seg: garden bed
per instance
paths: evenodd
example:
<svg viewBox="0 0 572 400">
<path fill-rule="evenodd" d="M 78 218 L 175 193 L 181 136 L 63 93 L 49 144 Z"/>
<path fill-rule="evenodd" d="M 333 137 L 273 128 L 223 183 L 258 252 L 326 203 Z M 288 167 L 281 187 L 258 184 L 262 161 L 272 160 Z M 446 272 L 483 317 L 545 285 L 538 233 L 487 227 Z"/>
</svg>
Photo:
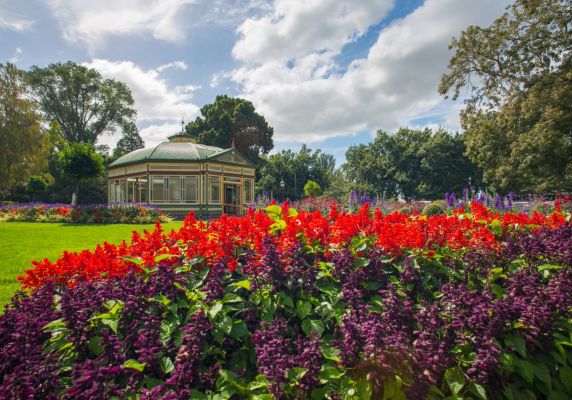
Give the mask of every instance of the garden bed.
<svg viewBox="0 0 572 400">
<path fill-rule="evenodd" d="M 262 211 L 251 211 L 243 218 L 224 216 L 207 224 L 188 216 L 181 230 L 164 233 L 158 223 L 154 232 L 133 235 L 131 244 L 103 245 L 90 252 L 67 253 L 56 262 L 40 261 L 20 279 L 33 294 L 17 296 L 0 320 L 0 397 L 60 398 L 227 399 L 299 399 L 544 398 L 564 399 L 572 397 L 572 327 L 570 323 L 572 300 L 572 228 L 569 214 L 559 209 L 551 215 L 496 213 L 473 201 L 470 211 L 458 208 L 453 215 L 386 214 L 364 207 L 352 215 L 332 209 L 327 216 L 273 205 Z"/>
</svg>

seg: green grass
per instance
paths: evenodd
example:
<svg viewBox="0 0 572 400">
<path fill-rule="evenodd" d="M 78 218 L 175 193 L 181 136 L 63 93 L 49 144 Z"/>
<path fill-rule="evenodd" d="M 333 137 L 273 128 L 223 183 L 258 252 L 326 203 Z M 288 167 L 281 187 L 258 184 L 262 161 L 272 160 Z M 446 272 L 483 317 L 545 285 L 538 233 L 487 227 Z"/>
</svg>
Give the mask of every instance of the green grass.
<svg viewBox="0 0 572 400">
<path fill-rule="evenodd" d="M 98 244 L 106 241 L 110 243 L 119 243 L 123 240 L 129 240 L 133 230 L 141 231 L 153 229 L 153 225 L 133 225 L 121 224 L 99 225 L 73 225 L 44 223 L 4 222 L 0 225 L 0 315 L 4 305 L 9 301 L 16 290 L 20 287 L 17 277 L 22 274 L 24 270 L 32 267 L 30 263 L 33 260 L 47 259 L 54 261 L 60 257 L 64 250 L 75 251 L 94 248 Z M 182 226 L 182 221 L 163 224 L 164 230 L 176 229 Z"/>
</svg>

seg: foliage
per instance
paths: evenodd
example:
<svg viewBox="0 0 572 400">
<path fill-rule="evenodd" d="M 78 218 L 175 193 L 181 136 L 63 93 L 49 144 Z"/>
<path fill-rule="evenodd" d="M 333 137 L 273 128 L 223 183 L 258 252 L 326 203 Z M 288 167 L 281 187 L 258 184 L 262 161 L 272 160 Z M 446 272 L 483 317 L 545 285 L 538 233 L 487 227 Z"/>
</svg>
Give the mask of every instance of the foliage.
<svg viewBox="0 0 572 400">
<path fill-rule="evenodd" d="M 346 153 L 346 163 L 343 168 L 349 180 L 353 182 L 355 187 L 378 196 L 393 197 L 403 196 L 406 200 L 417 199 L 434 199 L 440 197 L 448 189 L 460 190 L 471 181 L 476 182 L 480 181 L 480 176 L 471 162 L 464 156 L 465 148 L 465 137 L 459 134 L 453 135 L 441 130 L 434 133 L 429 129 L 418 130 L 401 128 L 394 134 L 378 131 L 375 141 L 367 145 L 351 146 Z"/>
<path fill-rule="evenodd" d="M 54 204 L 33 203 L 29 204 L 15 204 L 0 206 L 0 221 L 9 222 L 33 222 L 56 223 L 99 224 L 144 224 L 155 223 L 156 221 L 167 222 L 171 220 L 171 218 L 157 209 L 153 207 L 136 204 L 96 204 L 76 206 L 72 206 L 65 204 Z"/>
<path fill-rule="evenodd" d="M 27 87 L 24 81 L 22 71 L 12 64 L 8 63 L 7 65 L 0 64 L 0 150 L 0 197 L 4 197 L 16 183 L 26 181 L 32 174 L 41 172 L 44 167 L 48 141 L 41 128 L 41 117 L 34 104 L 26 97 Z"/>
<path fill-rule="evenodd" d="M 330 186 L 330 182 L 331 178 L 334 173 L 335 164 L 335 160 L 332 155 L 323 153 L 319 149 L 313 151 L 304 144 L 297 154 L 291 150 L 283 150 L 267 157 L 260 170 L 260 178 L 257 183 L 258 192 L 269 193 L 273 193 L 277 196 L 288 198 L 293 200 L 297 200 L 304 197 L 304 183 L 311 180 L 317 183 L 323 190 L 327 190 Z M 285 189 L 280 188 L 280 181 L 283 179 L 285 183 Z"/>
<path fill-rule="evenodd" d="M 304 186 L 304 195 L 308 197 L 312 197 L 321 195 L 322 191 L 322 189 L 318 183 L 312 180 L 308 180 L 306 184 Z"/>
<path fill-rule="evenodd" d="M 274 147 L 272 138 L 273 134 L 273 128 L 269 126 L 264 117 L 257 113 L 251 102 L 240 98 L 232 98 L 225 95 L 218 95 L 213 104 L 207 104 L 201 108 L 201 115 L 185 127 L 186 133 L 196 138 L 199 143 L 226 148 L 235 147 L 239 152 L 258 165 L 261 156 L 266 154 Z"/>
<path fill-rule="evenodd" d="M 435 200 L 428 204 L 423 208 L 422 213 L 426 215 L 440 215 L 446 213 L 448 206 L 445 200 Z"/>
<path fill-rule="evenodd" d="M 33 201 L 35 201 L 35 197 L 37 193 L 46 191 L 48 187 L 48 183 L 46 179 L 42 176 L 37 175 L 33 175 L 28 178 L 26 185 L 26 189 L 33 194 Z"/>
<path fill-rule="evenodd" d="M 65 63 L 56 63 L 43 68 L 35 66 L 26 74 L 34 96 L 48 120 L 57 122 L 59 126 L 59 133 L 63 139 L 69 143 L 83 143 L 94 145 L 101 134 L 107 132 L 111 132 L 134 118 L 137 112 L 133 109 L 134 102 L 130 90 L 124 83 L 109 79 L 102 79 L 101 74 L 96 70 L 70 61 Z"/>
<path fill-rule="evenodd" d="M 147 399 L 170 398 L 320 399 L 523 398 L 528 392 L 537 398 L 570 397 L 572 390 L 568 380 L 572 365 L 570 348 L 572 292 L 572 227 L 563 214 L 529 216 L 507 213 L 501 216 L 474 203 L 472 213 L 434 216 L 371 213 L 367 206 L 355 214 L 298 212 L 285 206 L 270 205 L 266 211 L 251 212 L 245 217 L 224 217 L 207 225 L 189 216 L 179 232 L 164 233 L 160 227 L 143 235 L 134 234 L 131 244 L 101 246 L 93 252 L 69 253 L 52 266 L 44 260 L 22 282 L 37 289 L 30 295 L 17 295 L 0 321 L 0 396 L 9 398 L 20 392 L 38 398 L 58 396 L 77 399 L 138 396 Z"/>
<path fill-rule="evenodd" d="M 138 149 L 144 148 L 145 144 L 143 140 L 139 134 L 138 128 L 134 122 L 130 121 L 123 126 L 122 136 L 117 143 L 116 147 L 113 152 L 113 157 L 118 158 L 123 155 Z"/>
<path fill-rule="evenodd" d="M 88 144 L 77 143 L 68 146 L 59 153 L 59 159 L 62 171 L 71 177 L 76 181 L 76 189 L 75 193 L 79 198 L 79 186 L 81 181 L 100 176 L 105 172 L 105 169 L 102 156 L 95 152 L 92 146 Z"/>
<path fill-rule="evenodd" d="M 444 95 L 452 91 L 455 99 L 463 87 L 470 93 L 460 119 L 467 135 L 467 153 L 477 166 L 482 169 L 485 182 L 495 191 L 506 191 L 510 188 L 518 193 L 568 191 L 572 189 L 572 143 L 570 139 L 572 112 L 569 106 L 572 100 L 572 38 L 570 34 L 572 15 L 569 0 L 532 1 L 518 0 L 489 27 L 471 26 L 450 44 L 454 54 L 449 63 L 448 71 L 443 75 L 439 90 Z"/>
</svg>

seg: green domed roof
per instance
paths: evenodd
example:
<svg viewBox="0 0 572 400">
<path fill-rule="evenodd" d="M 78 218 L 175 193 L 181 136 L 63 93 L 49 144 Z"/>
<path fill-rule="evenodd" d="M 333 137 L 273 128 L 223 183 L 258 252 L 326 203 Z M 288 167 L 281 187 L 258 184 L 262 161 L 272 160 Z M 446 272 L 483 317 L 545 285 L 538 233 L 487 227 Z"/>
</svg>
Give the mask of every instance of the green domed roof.
<svg viewBox="0 0 572 400">
<path fill-rule="evenodd" d="M 109 167 L 115 167 L 143 162 L 158 161 L 166 162 L 171 161 L 179 162 L 184 161 L 200 161 L 227 150 L 221 148 L 188 142 L 163 142 L 156 146 L 137 150 L 124 155 L 119 158 L 110 164 Z"/>
</svg>

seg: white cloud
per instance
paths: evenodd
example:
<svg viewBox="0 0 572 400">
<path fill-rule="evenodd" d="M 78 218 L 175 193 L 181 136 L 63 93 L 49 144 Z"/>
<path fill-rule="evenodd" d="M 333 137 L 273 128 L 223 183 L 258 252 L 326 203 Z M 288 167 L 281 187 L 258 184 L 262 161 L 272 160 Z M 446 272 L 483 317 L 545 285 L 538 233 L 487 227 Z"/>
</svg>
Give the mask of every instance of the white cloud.
<svg viewBox="0 0 572 400">
<path fill-rule="evenodd" d="M 9 62 L 14 64 L 18 63 L 19 59 L 19 57 L 22 53 L 22 49 L 19 47 L 17 47 L 13 55 L 9 60 Z"/>
<path fill-rule="evenodd" d="M 0 29 L 10 30 L 22 32 L 25 31 L 30 30 L 33 25 L 33 21 L 20 15 L 20 13 L 16 12 L 13 8 L 16 4 L 10 4 L 8 1 L 0 0 Z"/>
<path fill-rule="evenodd" d="M 354 60 L 345 72 L 339 74 L 333 59 L 349 41 L 366 31 L 368 26 L 381 20 L 387 11 L 388 2 L 349 2 L 344 15 L 338 7 L 321 7 L 327 1 L 303 2 L 279 1 L 274 12 L 258 19 L 248 19 L 238 30 L 240 37 L 233 50 L 234 57 L 244 62 L 243 66 L 231 72 L 231 79 L 241 88 L 243 96 L 253 101 L 257 109 L 275 129 L 277 142 L 293 141 L 308 142 L 365 131 L 374 131 L 378 129 L 394 130 L 400 126 L 413 125 L 412 121 L 429 112 L 452 128 L 458 127 L 458 119 L 453 116 L 460 105 L 446 102 L 437 94 L 437 86 L 451 54 L 448 50 L 449 40 L 471 24 L 488 24 L 502 13 L 506 4 L 497 0 L 429 0 L 403 19 L 394 22 L 380 33 L 378 39 L 363 59 Z M 315 21 L 327 21 L 321 32 L 322 24 Z"/>
<path fill-rule="evenodd" d="M 115 79 L 125 83 L 131 89 L 134 99 L 138 125 L 146 127 L 140 130 L 140 135 L 144 139 L 146 146 L 152 146 L 166 140 L 168 136 L 180 131 L 181 127 L 180 121 L 183 117 L 187 122 L 199 115 L 199 109 L 192 101 L 194 91 L 201 88 L 197 85 L 189 85 L 170 87 L 165 79 L 159 74 L 166 69 L 173 68 L 186 69 L 186 64 L 181 61 L 177 61 L 162 65 L 154 69 L 145 70 L 131 61 L 113 61 L 102 59 L 94 59 L 89 63 L 84 64 L 89 67 L 98 70 L 104 78 Z M 101 137 L 98 143 L 108 145 L 113 148 L 120 136 L 119 132 L 114 135 L 106 135 Z"/>
<path fill-rule="evenodd" d="M 249 18 L 240 25 L 238 32 L 241 37 L 234 47 L 233 52 L 234 57 L 242 61 L 255 62 L 282 61 L 303 56 L 318 51 L 328 54 L 337 54 L 345 44 L 353 40 L 364 33 L 368 27 L 381 19 L 392 8 L 393 0 L 366 0 L 358 2 L 350 0 L 276 0 L 273 11 L 260 18 Z"/>
<path fill-rule="evenodd" d="M 171 42 L 186 39 L 189 29 L 194 28 L 200 29 L 205 26 L 214 24 L 219 25 L 236 26 L 248 16 L 257 14 L 268 9 L 270 0 L 98 0 L 94 1 L 78 0 L 44 0 L 62 29 L 64 39 L 68 42 L 87 46 L 92 54 L 103 46 L 106 40 L 111 36 L 140 35 L 151 35 L 154 39 Z"/>
<path fill-rule="evenodd" d="M 114 35 L 135 35 L 150 34 L 156 39 L 168 41 L 177 41 L 185 38 L 185 28 L 182 13 L 187 6 L 196 3 L 196 0 L 101 0 L 94 1 L 76 0 L 45 0 L 62 27 L 64 39 L 69 42 L 86 44 L 92 51 L 100 47 L 107 36 Z"/>
<path fill-rule="evenodd" d="M 97 69 L 105 78 L 111 78 L 126 83 L 131 90 L 135 101 L 135 107 L 138 112 L 138 122 L 153 121 L 170 121 L 179 120 L 183 117 L 189 120 L 198 115 L 199 108 L 192 101 L 193 91 L 200 87 L 192 85 L 170 87 L 165 79 L 160 76 L 161 66 L 155 69 L 144 70 L 139 66 L 130 61 L 113 61 L 102 59 L 94 59 L 86 66 Z M 182 65 L 180 61 L 171 64 Z"/>
</svg>

